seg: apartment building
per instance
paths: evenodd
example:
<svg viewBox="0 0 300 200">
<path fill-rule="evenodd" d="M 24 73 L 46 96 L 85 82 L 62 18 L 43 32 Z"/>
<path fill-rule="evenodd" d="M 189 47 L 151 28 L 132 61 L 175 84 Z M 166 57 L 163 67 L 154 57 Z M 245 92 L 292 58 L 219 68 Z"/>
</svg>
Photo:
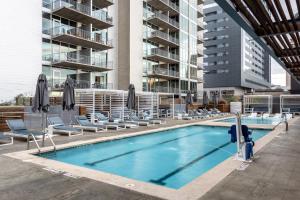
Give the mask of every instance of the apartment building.
<svg viewBox="0 0 300 200">
<path fill-rule="evenodd" d="M 205 30 L 204 36 L 205 40 L 204 44 L 205 48 L 204 52 L 205 56 L 204 61 L 204 66 L 205 70 L 204 77 L 204 89 L 210 93 L 217 91 L 224 95 L 242 95 L 246 91 L 253 89 L 263 89 L 271 87 L 271 72 L 270 67 L 271 63 L 269 54 L 252 38 L 212 0 L 205 1 L 204 9 Z"/>
<path fill-rule="evenodd" d="M 12 39 L 9 32 L 0 42 L 9 44 L 9 40 L 15 40 L 19 46 L 14 47 L 14 51 L 28 52 L 21 62 L 23 71 L 11 62 L 12 58 L 7 59 L 3 65 L 9 64 L 11 73 L 23 77 L 28 76 L 22 85 L 27 87 L 15 86 L 20 89 L 15 93 L 10 95 L 9 99 L 19 94 L 32 94 L 37 75 L 42 72 L 47 76 L 52 92 L 59 94 L 65 80 L 68 76 L 74 79 L 78 88 L 121 89 L 126 90 L 129 84 L 133 83 L 138 91 L 147 91 L 183 94 L 190 90 L 200 94 L 202 90 L 203 34 L 203 1 L 199 0 L 124 0 L 120 1 L 106 0 L 33 0 L 32 4 L 7 2 L 7 7 L 13 7 L 20 11 L 26 20 L 24 24 L 22 38 Z M 20 23 L 12 17 L 8 27 L 17 27 Z M 1 19 L 5 18 L 10 12 L 6 12 Z M 14 54 L 14 58 L 24 56 Z M 4 90 L 11 91 L 4 87 L 0 90 Z"/>
</svg>

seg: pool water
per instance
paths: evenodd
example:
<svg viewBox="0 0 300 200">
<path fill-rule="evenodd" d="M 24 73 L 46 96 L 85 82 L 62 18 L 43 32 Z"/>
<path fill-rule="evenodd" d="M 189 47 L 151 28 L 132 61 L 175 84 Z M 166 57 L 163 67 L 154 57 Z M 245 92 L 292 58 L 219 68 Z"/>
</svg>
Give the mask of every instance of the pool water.
<svg viewBox="0 0 300 200">
<path fill-rule="evenodd" d="M 177 189 L 185 185 L 236 153 L 236 145 L 229 142 L 230 138 L 228 132 L 228 128 L 222 127 L 193 126 L 188 127 L 173 129 L 146 135 L 133 137 L 88 145 L 58 151 L 41 154 L 42 157 L 59 161 L 79 166 L 113 174 L 129 178 L 160 185 L 171 188 Z M 254 130 L 252 137 L 255 141 L 267 134 L 269 130 Z"/>
<path fill-rule="evenodd" d="M 261 124 L 272 125 L 276 125 L 280 123 L 281 122 L 281 118 L 275 117 L 269 117 L 265 118 L 259 117 L 242 117 L 242 124 L 246 124 L 244 125 L 251 124 Z M 233 124 L 236 123 L 236 119 L 234 118 L 226 118 L 228 119 L 216 120 L 216 122 L 220 122 L 231 123 Z"/>
</svg>

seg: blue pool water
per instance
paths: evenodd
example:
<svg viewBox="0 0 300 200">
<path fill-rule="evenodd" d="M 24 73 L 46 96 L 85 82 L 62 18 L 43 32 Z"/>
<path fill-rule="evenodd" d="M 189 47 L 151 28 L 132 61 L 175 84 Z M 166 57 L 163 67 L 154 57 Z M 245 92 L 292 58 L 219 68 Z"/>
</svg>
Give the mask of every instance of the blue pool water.
<svg viewBox="0 0 300 200">
<path fill-rule="evenodd" d="M 272 125 L 276 125 L 280 123 L 281 119 L 282 118 L 273 117 L 269 117 L 265 118 L 259 117 L 252 118 L 248 117 L 242 117 L 242 124 L 261 124 Z M 236 119 L 234 118 L 226 118 L 228 119 L 216 120 L 216 122 L 220 122 L 231 123 L 233 124 L 236 123 Z"/>
<path fill-rule="evenodd" d="M 236 152 L 236 145 L 229 142 L 230 138 L 227 132 L 229 128 L 221 127 L 193 126 L 169 130 L 146 135 L 99 143 L 73 148 L 42 154 L 39 156 L 83 167 L 110 173 L 129 178 L 177 189 L 185 185 L 231 156 Z M 266 130 L 254 130 L 252 136 L 255 141 L 269 132 Z"/>
</svg>

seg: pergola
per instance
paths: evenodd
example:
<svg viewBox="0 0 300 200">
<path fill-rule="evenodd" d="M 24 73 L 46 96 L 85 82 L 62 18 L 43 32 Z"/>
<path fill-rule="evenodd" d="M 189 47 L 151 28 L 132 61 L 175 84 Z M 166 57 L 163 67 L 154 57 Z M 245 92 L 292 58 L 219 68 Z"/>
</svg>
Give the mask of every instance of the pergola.
<svg viewBox="0 0 300 200">
<path fill-rule="evenodd" d="M 259 41 L 260 44 L 265 43 L 262 45 L 270 47 L 273 51 L 269 53 L 278 61 L 282 64 L 285 69 L 299 81 L 300 79 L 300 18 L 298 13 L 300 13 L 300 0 L 223 0 L 216 0 L 217 3 L 239 24 L 254 38 Z"/>
</svg>

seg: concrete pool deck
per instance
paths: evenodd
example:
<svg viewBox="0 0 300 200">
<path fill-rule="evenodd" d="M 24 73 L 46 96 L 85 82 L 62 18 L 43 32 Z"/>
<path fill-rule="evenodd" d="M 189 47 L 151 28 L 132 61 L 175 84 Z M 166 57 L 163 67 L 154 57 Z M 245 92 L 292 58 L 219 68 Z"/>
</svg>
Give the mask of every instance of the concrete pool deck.
<svg viewBox="0 0 300 200">
<path fill-rule="evenodd" d="M 54 199 L 159 199 L 152 196 L 143 194 L 130 189 L 123 188 L 80 177 L 81 178 L 72 178 L 61 172 L 50 172 L 43 169 L 43 167 L 28 162 L 24 162 L 4 156 L 0 156 L 0 176 L 1 180 L 0 185 L 0 195 L 1 199 Z M 69 138 L 65 137 L 56 137 L 54 138 L 57 143 L 63 144 L 69 142 L 99 138 L 99 135 L 95 137 L 92 132 L 88 135 Z M 8 153 L 20 150 L 24 150 L 26 144 L 22 143 L 23 144 L 17 144 L 10 147 L 7 146 L 0 149 L 0 153 Z M 236 170 L 231 173 L 204 196 L 202 198 L 211 199 L 227 199 L 221 196 L 215 198 L 211 197 L 207 197 L 207 195 L 214 195 L 210 193 L 226 180 L 238 172 Z M 170 120 L 167 125 L 152 127 L 146 130 L 153 129 L 160 127 L 166 127 L 183 124 L 199 122 L 195 121 L 184 121 Z M 245 171 L 238 173 L 245 173 L 264 159 L 260 156 L 258 160 L 250 165 Z M 278 139 L 290 136 L 292 134 L 281 134 L 278 136 L 274 136 L 272 141 L 269 145 Z M 295 119 L 293 123 L 290 127 L 289 133 L 298 130 L 294 127 L 300 119 Z M 120 131 L 119 134 L 123 134 L 130 133 L 130 130 L 125 130 L 124 132 Z M 257 154 L 260 155 L 268 145 L 264 147 L 262 146 L 262 150 Z M 299 136 L 297 141 L 297 138 L 289 142 L 298 142 L 299 145 Z M 105 137 L 109 137 L 111 133 L 104 133 Z M 191 197 L 188 199 L 195 199 L 191 193 L 191 196 L 187 195 L 186 197 Z M 239 183 L 235 183 L 234 181 L 229 185 L 232 186 Z M 37 190 L 35 187 L 39 188 L 39 192 L 32 192 Z M 131 130 L 133 132 L 141 131 L 143 130 Z M 182 196 L 176 199 L 186 199 Z M 298 181 L 298 188 L 300 188 L 300 184 Z M 200 190 L 197 188 L 192 188 L 195 190 Z M 207 124 L 207 122 L 203 122 L 202 124 Z M 298 147 L 298 152 L 300 151 L 300 147 Z M 60 186 L 64 184 L 64 188 Z M 245 198 L 250 199 L 246 195 Z M 229 199 L 234 199 L 230 197 Z"/>
</svg>

